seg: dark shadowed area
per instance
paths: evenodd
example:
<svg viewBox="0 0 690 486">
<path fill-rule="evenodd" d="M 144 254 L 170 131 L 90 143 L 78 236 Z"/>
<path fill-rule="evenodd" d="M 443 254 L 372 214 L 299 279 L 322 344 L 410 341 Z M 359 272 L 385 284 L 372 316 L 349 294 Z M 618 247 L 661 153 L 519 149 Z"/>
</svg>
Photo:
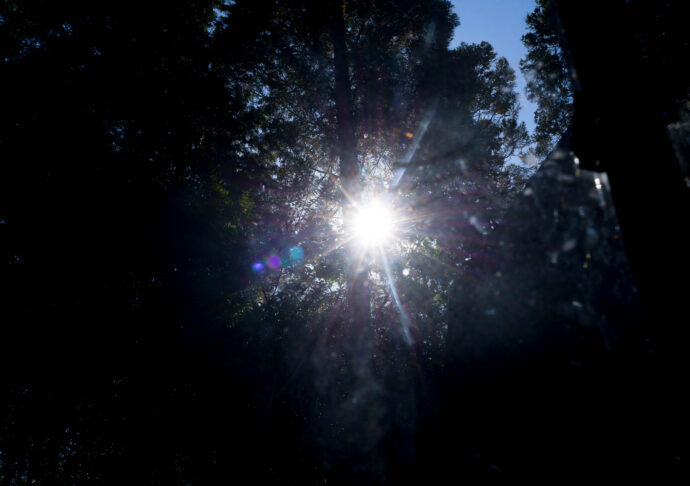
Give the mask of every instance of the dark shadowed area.
<svg viewBox="0 0 690 486">
<path fill-rule="evenodd" d="M 525 55 L 517 63 L 477 35 L 471 3 L 436 0 L 308 0 L 90 1 L 4 0 L 0 2 L 0 377 L 0 484 L 441 484 L 493 480 L 643 479 L 667 482 L 687 475 L 684 328 L 688 270 L 689 106 L 687 9 L 685 2 L 536 0 L 518 26 Z M 531 100 L 535 121 L 524 124 L 520 98 Z"/>
</svg>

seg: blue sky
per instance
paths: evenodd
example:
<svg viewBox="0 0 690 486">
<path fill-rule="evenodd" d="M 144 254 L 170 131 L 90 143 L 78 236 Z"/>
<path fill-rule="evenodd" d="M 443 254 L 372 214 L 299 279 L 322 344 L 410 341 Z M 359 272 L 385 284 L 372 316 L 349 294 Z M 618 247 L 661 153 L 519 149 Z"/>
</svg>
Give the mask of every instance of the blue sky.
<svg viewBox="0 0 690 486">
<path fill-rule="evenodd" d="M 518 88 L 521 95 L 520 103 L 523 107 L 519 119 L 525 122 L 531 133 L 534 128 L 533 114 L 536 106 L 525 99 L 525 80 L 519 70 L 519 60 L 526 55 L 526 51 L 520 39 L 525 32 L 525 16 L 535 9 L 535 0 L 451 0 L 461 24 L 456 30 L 450 47 L 455 47 L 462 42 L 475 43 L 486 41 L 492 45 L 499 56 L 506 57 L 510 64 L 516 72 Z"/>
</svg>

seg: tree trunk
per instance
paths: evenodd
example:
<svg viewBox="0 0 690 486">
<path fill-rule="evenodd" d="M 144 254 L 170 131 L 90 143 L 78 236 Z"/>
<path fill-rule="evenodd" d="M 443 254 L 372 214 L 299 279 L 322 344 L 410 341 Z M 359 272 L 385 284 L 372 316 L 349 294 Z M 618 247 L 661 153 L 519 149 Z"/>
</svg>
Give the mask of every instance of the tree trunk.
<svg viewBox="0 0 690 486">
<path fill-rule="evenodd" d="M 331 17 L 330 28 L 334 51 L 335 95 L 339 150 L 340 176 L 343 190 L 342 203 L 343 216 L 346 221 L 354 209 L 350 198 L 357 199 L 361 191 L 361 179 L 354 128 L 353 116 L 354 110 L 349 73 L 345 36 L 344 13 L 344 8 L 341 0 L 332 0 L 331 5 Z M 351 260 L 348 267 L 347 276 L 349 285 L 348 306 L 351 311 L 349 315 L 350 324 L 362 330 L 367 326 L 369 313 L 368 269 L 366 265 L 361 264 L 357 255 L 357 250 L 353 247 L 349 252 Z"/>
</svg>

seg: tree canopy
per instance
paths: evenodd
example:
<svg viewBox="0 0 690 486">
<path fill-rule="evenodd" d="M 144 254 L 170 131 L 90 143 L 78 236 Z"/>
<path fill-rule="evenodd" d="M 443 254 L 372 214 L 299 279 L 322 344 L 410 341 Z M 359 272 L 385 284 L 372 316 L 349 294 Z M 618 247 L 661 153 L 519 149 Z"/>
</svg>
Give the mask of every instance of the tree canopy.
<svg viewBox="0 0 690 486">
<path fill-rule="evenodd" d="M 624 262 L 612 259 L 588 273 L 581 261 L 620 250 L 614 236 L 615 214 L 592 177 L 555 169 L 540 178 L 544 187 L 567 179 L 576 190 L 567 201 L 545 191 L 542 199 L 525 199 L 543 186 L 525 186 L 534 170 L 506 163 L 512 156 L 525 154 L 532 139 L 518 117 L 519 107 L 514 70 L 486 42 L 448 47 L 459 20 L 448 1 L 203 0 L 192 2 L 50 2 L 43 0 L 6 1 L 0 5 L 0 79 L 4 80 L 0 134 L 3 275 L 2 408 L 0 415 L 0 482 L 11 484 L 151 483 L 174 484 L 220 483 L 245 473 L 267 483 L 378 482 L 424 476 L 427 465 L 451 464 L 454 452 L 469 475 L 491 472 L 503 458 L 473 424 L 457 449 L 438 446 L 445 422 L 460 426 L 455 414 L 476 414 L 486 424 L 497 403 L 519 389 L 504 376 L 496 382 L 492 358 L 524 364 L 521 333 L 546 328 L 547 317 L 534 317 L 535 304 L 567 330 L 618 312 L 595 301 L 607 274 L 622 288 L 610 298 L 629 303 Z M 538 72 L 528 86 L 530 96 L 540 96 L 537 142 L 541 154 L 569 121 L 569 89 L 552 31 L 543 27 L 544 5 L 528 18 L 530 55 L 521 68 Z M 589 329 L 558 334 L 559 349 L 576 350 L 553 360 L 532 341 L 529 349 L 562 371 L 584 350 L 615 342 Z M 372 246 L 359 241 L 352 229 L 361 213 L 378 211 L 371 201 L 386 209 L 365 231 L 389 224 L 392 233 Z M 541 300 L 532 299 L 542 284 L 528 265 L 556 252 L 542 280 L 561 282 Z M 571 223 L 532 250 L 528 239 L 559 216 Z M 594 236 L 579 215 L 587 213 L 607 226 Z M 505 267 L 522 258 L 510 284 L 503 283 Z M 495 315 L 517 325 L 500 334 Z M 533 213 L 539 215 L 526 235 L 520 227 Z M 496 311 L 498 295 L 512 296 Z M 506 385 L 501 392 L 491 392 L 488 383 Z M 536 378 L 526 388 L 539 390 Z"/>
<path fill-rule="evenodd" d="M 527 49 L 527 55 L 520 63 L 520 68 L 527 80 L 527 98 L 538 105 L 534 118 L 536 126 L 534 136 L 536 154 L 542 159 L 552 150 L 560 137 L 570 126 L 573 114 L 573 84 L 568 63 L 563 48 L 564 36 L 559 22 L 556 3 L 551 0 L 538 0 L 536 9 L 526 17 L 527 33 L 523 35 L 522 41 Z"/>
</svg>

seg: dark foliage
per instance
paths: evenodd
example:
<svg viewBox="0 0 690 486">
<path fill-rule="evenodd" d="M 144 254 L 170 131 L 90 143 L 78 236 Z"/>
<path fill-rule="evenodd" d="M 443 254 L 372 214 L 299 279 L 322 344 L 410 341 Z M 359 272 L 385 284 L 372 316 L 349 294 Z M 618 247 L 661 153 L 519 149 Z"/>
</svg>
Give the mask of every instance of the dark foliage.
<svg viewBox="0 0 690 486">
<path fill-rule="evenodd" d="M 658 434 L 650 420 L 631 430 L 639 384 L 656 390 L 657 367 L 626 260 L 617 216 L 604 174 L 579 171 L 566 137 L 537 173 L 505 162 L 528 149 L 529 136 L 518 120 L 514 70 L 485 43 L 447 48 L 458 20 L 445 0 L 338 2 L 252 0 L 175 2 L 62 2 L 6 0 L 0 6 L 0 78 L 4 83 L 0 137 L 0 243 L 2 251 L 0 353 L 0 484 L 215 484 L 229 481 L 276 484 L 432 482 L 511 476 L 571 477 L 601 468 L 610 473 L 636 465 L 645 473 L 663 469 L 677 454 L 676 443 L 657 449 Z M 349 210 L 342 188 L 386 199 L 403 221 L 384 258 L 370 252 L 359 260 L 340 217 Z M 568 121 L 568 107 L 541 104 L 543 149 Z M 530 41 L 534 56 L 553 47 L 553 37 L 536 32 Z M 541 91 L 568 92 L 563 78 L 548 78 Z"/>
<path fill-rule="evenodd" d="M 536 143 L 535 152 L 541 159 L 549 154 L 561 136 L 567 131 L 572 119 L 573 85 L 570 71 L 563 47 L 564 39 L 556 4 L 553 0 L 539 0 L 534 11 L 527 16 L 526 20 L 528 31 L 521 39 L 527 50 L 527 56 L 520 61 L 520 68 L 527 80 L 527 96 L 529 100 L 535 102 L 538 108 L 534 114 L 535 128 L 534 139 Z"/>
</svg>

